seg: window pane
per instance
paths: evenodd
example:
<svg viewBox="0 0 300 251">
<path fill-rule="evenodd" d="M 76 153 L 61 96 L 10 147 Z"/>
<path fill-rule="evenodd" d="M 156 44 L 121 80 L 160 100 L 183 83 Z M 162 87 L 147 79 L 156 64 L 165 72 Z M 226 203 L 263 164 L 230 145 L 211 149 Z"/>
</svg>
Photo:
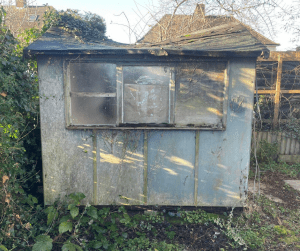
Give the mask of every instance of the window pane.
<svg viewBox="0 0 300 251">
<path fill-rule="evenodd" d="M 115 125 L 116 123 L 117 111 L 116 106 L 116 98 L 91 97 L 71 97 L 71 120 L 73 125 L 94 125 L 98 124 L 103 125 Z"/>
<path fill-rule="evenodd" d="M 203 62 L 205 63 L 191 64 L 184 64 L 177 68 L 176 75 L 176 93 L 175 116 L 175 120 L 176 126 L 185 125 L 214 126 L 221 125 L 223 114 L 223 106 L 225 85 L 224 82 L 224 74 L 226 67 L 226 62 Z"/>
<path fill-rule="evenodd" d="M 127 67 L 123 67 L 124 98 L 124 123 L 154 123 L 156 124 L 169 122 L 169 94 L 170 72 L 168 67 Z"/>
<path fill-rule="evenodd" d="M 116 64 L 92 63 L 70 63 L 70 74 L 71 88 L 71 92 L 89 92 L 110 93 L 116 93 Z"/>
</svg>

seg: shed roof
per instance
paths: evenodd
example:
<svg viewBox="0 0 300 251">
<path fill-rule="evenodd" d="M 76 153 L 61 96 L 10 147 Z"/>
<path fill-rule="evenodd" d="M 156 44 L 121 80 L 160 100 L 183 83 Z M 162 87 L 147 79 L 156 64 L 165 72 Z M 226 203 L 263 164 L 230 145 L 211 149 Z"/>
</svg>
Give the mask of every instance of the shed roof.
<svg viewBox="0 0 300 251">
<path fill-rule="evenodd" d="M 54 27 L 50 29 L 40 38 L 24 49 L 25 56 L 29 56 L 37 54 L 61 55 L 70 54 L 90 54 L 113 55 L 145 54 L 158 56 L 179 55 L 186 55 L 218 57 L 257 57 L 261 55 L 268 58 L 269 50 L 259 40 L 252 35 L 247 28 L 238 22 L 230 22 L 221 25 L 201 30 L 178 37 L 169 39 L 162 42 L 143 44 L 122 44 L 106 39 L 100 41 L 85 37 L 79 38 L 67 32 L 61 27 Z"/>
</svg>

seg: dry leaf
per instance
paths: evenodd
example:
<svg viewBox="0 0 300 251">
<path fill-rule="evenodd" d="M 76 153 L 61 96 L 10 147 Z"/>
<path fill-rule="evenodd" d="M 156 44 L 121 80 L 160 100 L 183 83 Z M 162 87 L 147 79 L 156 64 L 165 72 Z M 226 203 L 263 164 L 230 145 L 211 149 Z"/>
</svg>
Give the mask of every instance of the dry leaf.
<svg viewBox="0 0 300 251">
<path fill-rule="evenodd" d="M 11 224 L 9 227 L 8 232 L 5 234 L 8 236 L 10 236 L 12 231 L 14 228 L 14 224 Z"/>
<path fill-rule="evenodd" d="M 3 92 L 1 93 L 0 94 L 1 96 L 6 97 L 7 95 L 7 93 Z"/>
<path fill-rule="evenodd" d="M 31 227 L 31 224 L 29 222 L 27 223 L 26 223 L 25 227 L 28 231 Z"/>
<path fill-rule="evenodd" d="M 9 181 L 9 177 L 6 175 L 5 175 L 2 177 L 3 185 L 8 179 Z"/>
<path fill-rule="evenodd" d="M 9 204 L 8 205 L 10 204 L 10 199 L 8 199 L 12 196 L 9 194 L 10 193 L 6 194 L 5 202 Z"/>
</svg>

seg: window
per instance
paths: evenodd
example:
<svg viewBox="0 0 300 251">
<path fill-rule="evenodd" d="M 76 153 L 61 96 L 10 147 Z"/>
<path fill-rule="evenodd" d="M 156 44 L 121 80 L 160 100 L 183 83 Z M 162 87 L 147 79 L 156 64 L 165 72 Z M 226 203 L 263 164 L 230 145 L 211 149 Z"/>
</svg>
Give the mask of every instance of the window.
<svg viewBox="0 0 300 251">
<path fill-rule="evenodd" d="M 66 69 L 67 73 L 65 89 L 66 95 L 66 115 L 68 128 L 108 127 L 163 128 L 169 127 L 186 128 L 205 128 L 224 129 L 226 116 L 226 73 L 227 63 L 215 61 L 184 63 L 179 62 L 169 63 L 132 65 L 108 63 L 91 61 L 68 61 Z"/>
<path fill-rule="evenodd" d="M 29 18 L 29 22 L 33 22 L 37 20 L 38 18 L 38 16 L 36 15 L 30 15 Z"/>
</svg>

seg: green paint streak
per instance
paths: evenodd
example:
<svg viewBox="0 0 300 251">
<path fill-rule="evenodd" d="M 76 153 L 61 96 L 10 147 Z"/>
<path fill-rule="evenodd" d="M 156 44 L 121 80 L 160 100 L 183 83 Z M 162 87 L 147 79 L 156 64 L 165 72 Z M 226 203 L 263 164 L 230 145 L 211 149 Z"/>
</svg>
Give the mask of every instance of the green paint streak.
<svg viewBox="0 0 300 251">
<path fill-rule="evenodd" d="M 195 172 L 194 176 L 195 180 L 194 187 L 194 205 L 197 206 L 198 188 L 198 180 L 199 162 L 199 153 L 200 135 L 200 131 L 196 131 L 196 135 L 195 150 L 195 167 L 194 172 Z"/>
<path fill-rule="evenodd" d="M 97 143 L 96 134 L 96 130 L 93 130 L 93 204 L 96 205 L 97 203 L 97 197 L 98 199 L 97 190 Z"/>
<path fill-rule="evenodd" d="M 147 195 L 148 197 L 147 190 L 147 186 L 148 176 L 147 178 L 148 172 L 148 134 L 147 130 L 144 130 L 144 190 L 143 188 L 144 196 L 144 204 L 147 204 Z"/>
</svg>

